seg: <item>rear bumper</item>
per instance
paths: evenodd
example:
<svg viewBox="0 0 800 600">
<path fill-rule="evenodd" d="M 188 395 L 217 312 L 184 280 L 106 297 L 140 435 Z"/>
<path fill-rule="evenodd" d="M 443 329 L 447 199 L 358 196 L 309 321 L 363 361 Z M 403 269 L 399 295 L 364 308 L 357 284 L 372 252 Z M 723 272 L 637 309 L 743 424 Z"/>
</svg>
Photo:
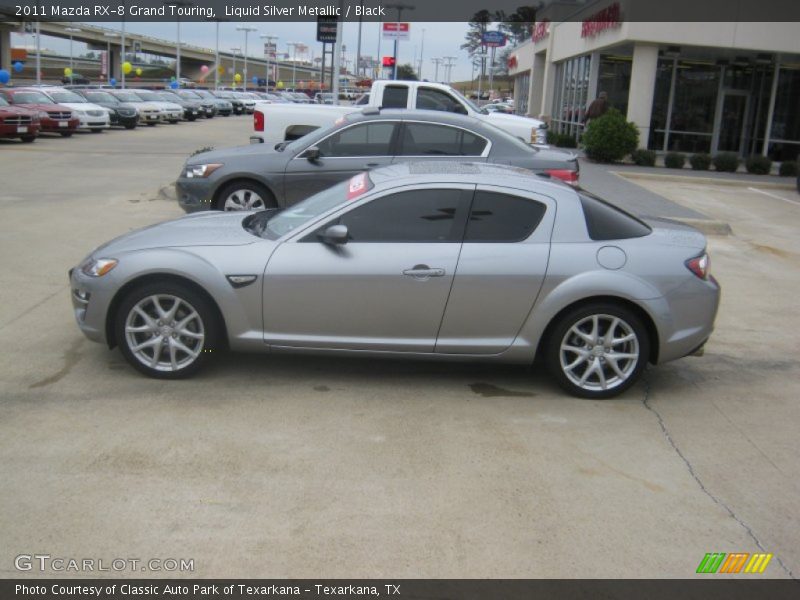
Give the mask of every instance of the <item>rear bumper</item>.
<svg viewBox="0 0 800 600">
<path fill-rule="evenodd" d="M 665 313 L 659 315 L 662 325 L 659 329 L 660 338 L 658 364 L 699 353 L 712 334 L 721 296 L 721 289 L 718 282 L 712 276 L 706 281 L 694 278 L 665 296 Z"/>
</svg>

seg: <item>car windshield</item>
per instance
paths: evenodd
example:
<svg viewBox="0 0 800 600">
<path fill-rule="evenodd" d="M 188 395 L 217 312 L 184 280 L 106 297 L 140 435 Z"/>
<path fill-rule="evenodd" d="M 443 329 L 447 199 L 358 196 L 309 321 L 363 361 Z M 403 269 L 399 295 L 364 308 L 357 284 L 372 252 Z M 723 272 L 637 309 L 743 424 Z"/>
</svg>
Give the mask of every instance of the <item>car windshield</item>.
<svg viewBox="0 0 800 600">
<path fill-rule="evenodd" d="M 25 92 L 17 92 L 12 97 L 12 103 L 17 104 L 55 104 L 55 102 L 41 92 L 35 91 L 27 91 Z"/>
<path fill-rule="evenodd" d="M 107 103 L 118 104 L 119 100 L 107 92 L 86 92 L 85 96 L 89 102 L 100 103 Z"/>
<path fill-rule="evenodd" d="M 117 92 L 115 95 L 118 99 L 124 102 L 131 102 L 138 103 L 143 102 L 142 98 L 141 98 L 132 92 Z"/>
<path fill-rule="evenodd" d="M 177 92 L 179 96 L 185 99 L 196 100 L 201 98 L 202 97 L 197 94 L 192 92 L 186 91 Z"/>
<path fill-rule="evenodd" d="M 224 99 L 229 99 L 233 98 L 232 94 L 225 92 L 215 92 L 216 97 Z"/>
<path fill-rule="evenodd" d="M 269 218 L 263 230 L 262 236 L 271 239 L 277 239 L 289 233 L 333 209 L 345 203 L 348 199 L 348 192 L 351 181 L 347 180 L 320 192 L 295 205 L 280 212 Z"/>
<path fill-rule="evenodd" d="M 174 102 L 178 101 L 178 98 L 171 94 L 167 93 L 156 93 L 158 94 L 154 94 L 154 96 L 165 102 Z"/>
<path fill-rule="evenodd" d="M 199 97 L 204 98 L 212 98 L 213 96 L 214 95 L 209 92 L 204 90 L 198 90 L 194 92 L 193 93 Z"/>
<path fill-rule="evenodd" d="M 86 99 L 74 92 L 68 91 L 59 91 L 55 92 L 50 92 L 50 97 L 57 103 L 87 103 Z"/>
<path fill-rule="evenodd" d="M 0 96 L 0 106 L 9 106 L 9 104 L 5 99 L 4 97 Z"/>
</svg>

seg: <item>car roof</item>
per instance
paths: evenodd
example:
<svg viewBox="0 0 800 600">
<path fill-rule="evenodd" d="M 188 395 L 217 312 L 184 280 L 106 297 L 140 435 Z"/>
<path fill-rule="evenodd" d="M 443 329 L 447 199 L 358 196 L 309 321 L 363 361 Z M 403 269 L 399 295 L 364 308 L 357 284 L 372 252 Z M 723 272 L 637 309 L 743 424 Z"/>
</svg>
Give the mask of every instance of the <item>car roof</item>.
<svg viewBox="0 0 800 600">
<path fill-rule="evenodd" d="M 367 107 L 362 110 L 347 114 L 346 117 L 350 123 L 371 120 L 392 119 L 421 121 L 475 128 L 481 126 L 484 122 L 474 117 L 464 115 L 433 110 L 411 109 L 380 109 L 373 107 Z"/>
<path fill-rule="evenodd" d="M 563 183 L 549 180 L 548 178 L 527 169 L 512 166 L 488 163 L 451 161 L 414 161 L 399 163 L 369 171 L 369 176 L 376 188 L 423 183 L 456 183 L 498 185 L 526 190 L 558 193 L 573 189 Z"/>
</svg>

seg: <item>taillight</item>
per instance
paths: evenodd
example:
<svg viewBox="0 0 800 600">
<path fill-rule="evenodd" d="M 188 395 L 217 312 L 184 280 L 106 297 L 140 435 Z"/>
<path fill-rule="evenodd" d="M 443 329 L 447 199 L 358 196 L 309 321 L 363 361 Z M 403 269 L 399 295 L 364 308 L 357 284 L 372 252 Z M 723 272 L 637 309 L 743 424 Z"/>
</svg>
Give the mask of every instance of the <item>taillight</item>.
<svg viewBox="0 0 800 600">
<path fill-rule="evenodd" d="M 262 132 L 264 131 L 264 113 L 260 111 L 256 110 L 253 114 L 254 118 L 254 127 L 255 131 Z"/>
<path fill-rule="evenodd" d="M 579 172 L 575 170 L 561 169 L 550 169 L 545 172 L 552 177 L 557 178 L 565 182 L 570 185 L 574 186 L 578 184 L 579 176 Z"/>
<path fill-rule="evenodd" d="M 702 280 L 707 280 L 709 276 L 710 259 L 706 253 L 705 253 L 697 257 L 687 260 L 685 264 L 689 270 Z"/>
</svg>

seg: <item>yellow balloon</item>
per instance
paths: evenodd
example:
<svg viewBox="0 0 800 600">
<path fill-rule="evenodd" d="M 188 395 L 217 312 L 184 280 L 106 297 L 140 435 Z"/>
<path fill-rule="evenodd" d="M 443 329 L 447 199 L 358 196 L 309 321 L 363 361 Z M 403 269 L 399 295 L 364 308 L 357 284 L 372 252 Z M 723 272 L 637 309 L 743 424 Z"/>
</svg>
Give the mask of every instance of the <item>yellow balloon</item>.
<svg viewBox="0 0 800 600">
<path fill-rule="evenodd" d="M 240 82 L 242 79 L 242 75 L 238 73 L 237 72 L 234 76 L 234 80 L 237 82 Z"/>
<path fill-rule="evenodd" d="M 218 69 L 219 74 L 221 75 L 225 73 L 225 67 L 223 66 L 219 66 Z"/>
<path fill-rule="evenodd" d="M 279 81 L 277 84 L 278 89 L 279 88 L 283 88 L 284 86 L 284 85 L 283 81 Z"/>
<path fill-rule="evenodd" d="M 137 68 L 135 72 L 137 76 L 141 76 L 143 72 L 144 71 L 140 68 Z"/>
<path fill-rule="evenodd" d="M 130 74 L 133 69 L 132 65 L 131 63 L 126 61 L 122 65 L 122 70 L 125 75 Z"/>
<path fill-rule="evenodd" d="M 73 73 L 73 71 L 71 68 L 67 67 L 64 69 L 64 73 L 65 77 L 71 77 Z"/>
</svg>

